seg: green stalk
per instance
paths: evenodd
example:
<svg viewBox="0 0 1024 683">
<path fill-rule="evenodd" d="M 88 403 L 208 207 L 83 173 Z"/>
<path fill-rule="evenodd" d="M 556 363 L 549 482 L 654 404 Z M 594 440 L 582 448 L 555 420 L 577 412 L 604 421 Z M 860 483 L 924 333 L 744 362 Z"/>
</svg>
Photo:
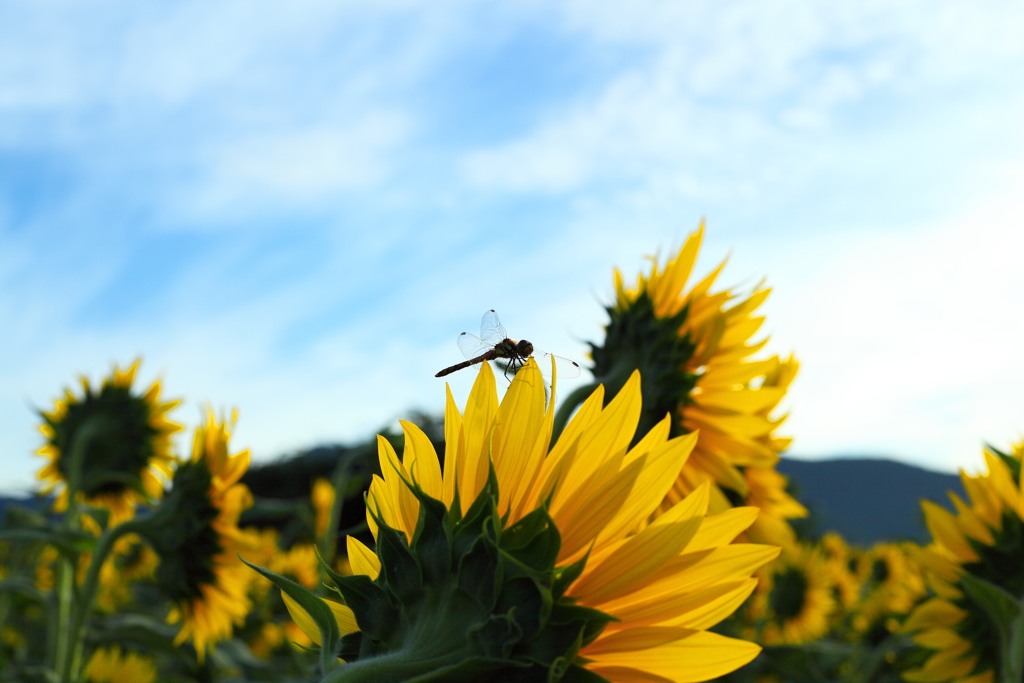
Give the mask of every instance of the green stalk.
<svg viewBox="0 0 1024 683">
<path fill-rule="evenodd" d="M 330 515 L 327 529 L 323 537 L 317 540 L 321 556 L 329 566 L 333 566 L 334 560 L 337 553 L 337 528 L 344 506 L 344 499 L 350 478 L 349 473 L 350 465 L 355 458 L 353 453 L 347 453 L 339 462 L 334 471 L 331 482 L 335 492 L 335 498 Z"/>
<path fill-rule="evenodd" d="M 69 641 L 65 636 L 69 631 L 69 627 L 74 599 L 73 593 L 74 581 L 74 568 L 70 560 L 62 554 L 58 559 L 57 576 L 57 613 L 55 635 L 56 636 L 53 667 L 55 671 L 63 671 L 69 660 Z"/>
<path fill-rule="evenodd" d="M 69 626 L 74 611 L 76 562 L 62 552 L 58 561 L 57 592 L 57 610 L 53 670 L 59 674 L 67 670 L 73 657 Z M 80 529 L 79 508 L 77 497 L 81 482 L 86 450 L 89 444 L 101 431 L 107 421 L 98 415 L 86 421 L 72 443 L 68 456 L 66 478 L 68 505 L 61 525 L 68 531 L 76 531 Z"/>
<path fill-rule="evenodd" d="M 63 649 L 70 654 L 63 662 L 63 666 L 58 671 L 61 683 L 75 683 L 79 680 L 84 644 L 83 631 L 88 617 L 91 612 L 99 586 L 99 579 L 102 566 L 112 550 L 116 541 L 125 534 L 138 532 L 146 520 L 130 520 L 104 532 L 92 556 L 91 562 L 73 611 L 71 623 Z"/>
<path fill-rule="evenodd" d="M 1024 608 L 1021 608 L 1003 638 L 1001 658 L 1001 683 L 1018 683 L 1024 679 Z"/>
</svg>

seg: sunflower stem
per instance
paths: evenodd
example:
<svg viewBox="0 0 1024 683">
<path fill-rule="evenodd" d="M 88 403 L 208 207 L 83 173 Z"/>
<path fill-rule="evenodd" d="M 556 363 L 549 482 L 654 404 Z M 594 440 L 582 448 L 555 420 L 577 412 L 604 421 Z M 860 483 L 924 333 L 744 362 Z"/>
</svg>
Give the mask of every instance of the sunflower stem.
<svg viewBox="0 0 1024 683">
<path fill-rule="evenodd" d="M 466 654 L 458 651 L 431 658 L 420 658 L 412 657 L 400 651 L 394 653 L 358 660 L 341 666 L 325 676 L 320 683 L 399 683 L 417 678 L 459 663 L 466 659 Z"/>
<path fill-rule="evenodd" d="M 55 634 L 56 640 L 54 654 L 54 670 L 58 672 L 64 671 L 69 660 L 69 646 L 70 640 L 66 637 L 70 632 L 70 624 L 72 611 L 73 597 L 74 568 L 69 558 L 61 554 L 58 559 L 57 578 L 57 614 Z M 60 680 L 66 680 L 63 676 Z"/>
<path fill-rule="evenodd" d="M 58 670 L 62 683 L 76 683 L 79 679 L 84 645 L 83 630 L 87 619 L 92 609 L 98 589 L 100 573 L 104 563 L 113 548 L 116 541 L 125 534 L 138 532 L 143 520 L 130 520 L 107 530 L 103 533 L 94 552 L 84 581 L 72 611 L 71 623 L 61 648 L 65 654 L 62 665 Z"/>
<path fill-rule="evenodd" d="M 1016 617 L 1010 624 L 1003 643 L 1002 664 L 1002 681 L 1015 683 L 1024 680 L 1024 606 L 1019 610 Z"/>
<path fill-rule="evenodd" d="M 57 585 L 57 617 L 56 621 L 53 671 L 61 675 L 61 681 L 68 680 L 64 672 L 68 671 L 72 657 L 71 623 L 73 618 L 74 604 L 78 597 L 75 592 L 76 562 L 62 551 L 58 558 Z M 66 484 L 67 506 L 61 526 L 68 531 L 77 531 L 80 527 L 78 493 L 86 450 L 89 443 L 99 433 L 102 421 L 94 417 L 86 421 L 74 440 L 69 450 L 68 467 L 66 474 Z"/>
</svg>

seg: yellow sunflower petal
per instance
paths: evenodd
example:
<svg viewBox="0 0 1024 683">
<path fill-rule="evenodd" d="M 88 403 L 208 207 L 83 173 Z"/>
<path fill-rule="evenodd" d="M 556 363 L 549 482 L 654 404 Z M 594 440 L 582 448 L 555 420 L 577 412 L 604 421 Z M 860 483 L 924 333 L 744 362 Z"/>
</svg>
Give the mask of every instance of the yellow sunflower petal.
<svg viewBox="0 0 1024 683">
<path fill-rule="evenodd" d="M 957 520 L 950 512 L 930 501 L 924 500 L 921 503 L 926 519 L 927 526 L 933 537 L 955 556 L 961 562 L 975 562 L 979 559 L 957 524 Z"/>
<path fill-rule="evenodd" d="M 367 575 L 372 579 L 376 579 L 380 571 L 380 561 L 376 553 L 360 541 L 352 536 L 347 536 L 347 554 L 353 573 Z"/>
<path fill-rule="evenodd" d="M 628 654 L 620 653 L 595 655 L 592 663 L 587 668 L 601 676 L 617 663 L 679 683 L 706 681 L 734 670 L 754 659 L 761 649 L 758 645 L 708 632 L 700 631 L 689 636 L 661 646 L 635 651 Z M 601 667 L 604 662 L 609 662 L 609 669 Z"/>
</svg>

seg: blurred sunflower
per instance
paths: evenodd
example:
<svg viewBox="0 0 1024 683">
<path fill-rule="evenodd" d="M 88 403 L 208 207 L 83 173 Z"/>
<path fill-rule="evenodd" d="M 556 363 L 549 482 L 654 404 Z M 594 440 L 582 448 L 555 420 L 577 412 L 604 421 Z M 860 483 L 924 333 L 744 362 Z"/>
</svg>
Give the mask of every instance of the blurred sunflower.
<svg viewBox="0 0 1024 683">
<path fill-rule="evenodd" d="M 118 539 L 115 543 L 113 551 L 106 559 L 100 571 L 99 590 L 96 600 L 97 607 L 106 612 L 114 612 L 118 607 L 131 602 L 131 587 L 134 582 L 153 577 L 159 562 L 159 558 L 152 548 L 135 534 L 129 534 Z M 83 555 L 82 566 L 88 565 L 90 555 Z"/>
<path fill-rule="evenodd" d="M 709 516 L 710 485 L 705 483 L 648 525 L 692 451 L 696 435 L 671 438 L 668 416 L 635 439 L 642 412 L 640 373 L 634 371 L 613 400 L 605 404 L 603 387 L 596 388 L 551 447 L 554 413 L 536 363 L 531 359 L 517 375 L 500 403 L 490 367 L 484 363 L 462 414 L 448 391 L 445 418 L 446 455 L 443 474 L 430 439 L 412 423 L 402 422 L 406 444 L 401 461 L 386 439 L 378 438 L 382 477 L 375 476 L 368 495 L 368 521 L 377 541 L 377 553 L 349 537 L 348 554 L 355 576 L 334 578 L 352 609 L 329 602 L 343 631 L 364 630 L 348 634 L 340 655 L 350 662 L 335 680 L 364 680 L 369 671 L 387 679 L 387 662 L 402 662 L 404 677 L 413 677 L 417 664 L 440 680 L 471 669 L 478 680 L 512 675 L 599 681 L 702 681 L 730 672 L 753 659 L 759 646 L 706 631 L 735 610 L 754 590 L 753 572 L 777 556 L 778 548 L 732 542 L 753 522 L 758 510 L 745 506 Z M 374 605 L 396 605 L 392 617 L 366 610 L 359 594 L 382 596 Z M 295 618 L 319 642 L 311 618 L 286 597 Z"/>
<path fill-rule="evenodd" d="M 304 647 L 312 646 L 312 641 L 290 621 L 278 598 L 270 592 L 271 582 L 258 575 L 250 576 L 249 594 L 254 607 L 247 616 L 246 623 L 249 648 L 257 657 L 266 658 L 288 641 Z M 263 529 L 247 528 L 251 542 L 246 554 L 248 559 L 281 575 L 296 581 L 307 588 L 312 589 L 319 585 L 319 565 L 314 547 L 307 543 L 294 544 L 287 552 L 279 546 L 278 533 L 274 528 Z M 254 632 L 253 624 L 258 625 Z"/>
<path fill-rule="evenodd" d="M 330 525 L 330 517 L 335 501 L 335 490 L 331 482 L 324 478 L 319 478 L 313 482 L 311 493 L 311 500 L 315 514 L 315 538 L 320 539 L 327 535 Z"/>
<path fill-rule="evenodd" d="M 767 645 L 796 645 L 818 639 L 828 631 L 836 604 L 833 595 L 834 586 L 824 557 L 818 548 L 800 547 L 783 549 L 779 561 L 760 571 L 759 584 L 750 608 L 752 619 L 762 624 L 760 641 Z"/>
<path fill-rule="evenodd" d="M 292 578 L 308 589 L 313 589 L 320 583 L 319 568 L 315 547 L 311 544 L 305 543 L 297 543 L 288 550 L 279 552 L 270 560 L 269 567 L 273 572 Z"/>
<path fill-rule="evenodd" d="M 859 602 L 861 584 L 856 571 L 859 553 L 854 553 L 841 535 L 835 532 L 828 532 L 821 538 L 820 545 L 834 590 L 834 595 L 838 607 L 845 611 L 849 611 Z"/>
<path fill-rule="evenodd" d="M 97 648 L 90 659 L 85 672 L 87 679 L 95 683 L 150 683 L 156 679 L 156 669 L 151 657 L 132 652 L 123 652 L 117 645 L 109 648 Z"/>
<path fill-rule="evenodd" d="M 253 504 L 252 493 L 239 480 L 248 468 L 250 457 L 248 450 L 229 455 L 228 443 L 234 420 L 218 422 L 210 410 L 205 425 L 195 429 L 191 459 L 178 465 L 169 490 L 160 506 L 138 529 L 159 556 L 160 562 L 155 574 L 157 584 L 173 605 L 167 622 L 183 624 L 174 644 L 192 640 L 201 662 L 208 647 L 231 636 L 234 624 L 242 624 L 251 605 L 247 593 L 251 575 L 238 558 L 238 551 L 252 549 L 256 542 L 256 533 L 238 529 L 240 513 Z"/>
<path fill-rule="evenodd" d="M 864 594 L 853 622 L 854 631 L 865 633 L 874 628 L 885 628 L 879 621 L 907 614 L 926 591 L 921 571 L 907 544 L 879 543 L 863 554 L 858 561 L 858 579 L 863 588 Z"/>
<path fill-rule="evenodd" d="M 637 435 L 646 433 L 668 413 L 673 416 L 669 435 L 698 433 L 696 447 L 665 499 L 663 509 L 669 508 L 704 482 L 713 482 L 711 510 L 719 513 L 736 504 L 758 506 L 763 512 L 749 530 L 747 538 L 779 545 L 795 544 L 795 536 L 785 519 L 806 516 L 807 510 L 786 492 L 786 478 L 774 471 L 780 453 L 792 440 L 775 435 L 785 416 L 772 417 L 799 368 L 795 358 L 749 359 L 766 345 L 767 338 L 751 341 L 765 319 L 754 314 L 771 291 L 759 285 L 743 296 L 728 290 L 711 292 L 724 262 L 697 284 L 685 290 L 703 238 L 703 225 L 687 239 L 681 250 L 661 269 L 654 258 L 649 274 L 639 275 L 635 287 L 627 288 L 618 269 L 613 276 L 617 302 L 606 309 L 610 318 L 603 345 L 591 344 L 595 384 L 603 384 L 613 397 L 636 368 L 644 376 L 643 407 Z M 589 385 L 573 393 L 559 411 L 559 425 L 594 387 Z"/>
<path fill-rule="evenodd" d="M 961 683 L 986 683 L 1001 677 L 1000 633 L 983 608 L 972 598 L 964 583 L 966 575 L 980 578 L 1019 598 L 1024 595 L 1024 502 L 1021 461 L 1024 456 L 1024 442 L 1020 442 L 1007 454 L 990 447 L 984 453 L 987 472 L 972 476 L 961 470 L 961 478 L 970 503 L 950 492 L 956 515 L 929 501 L 921 501 L 933 542 L 916 554 L 925 570 L 928 584 L 937 595 L 918 605 L 903 624 L 903 631 L 914 634 L 914 641 L 931 653 L 923 666 L 904 672 L 905 680 L 927 683 L 954 681 Z"/>
<path fill-rule="evenodd" d="M 60 486 L 54 507 L 56 511 L 66 510 L 68 503 L 68 486 L 73 454 L 76 448 L 81 449 L 77 498 L 90 505 L 106 508 L 111 514 L 110 525 L 132 518 L 136 505 L 159 498 L 163 492 L 163 483 L 157 474 L 169 477 L 171 472 L 170 435 L 183 428 L 168 420 L 167 413 L 181 402 L 177 400 L 160 402 L 160 381 L 153 383 L 143 395 L 135 394 L 131 390 L 139 364 L 137 360 L 125 371 L 115 368 L 112 376 L 105 379 L 98 390 L 93 390 L 86 378 L 80 378 L 84 394 L 80 397 L 68 390 L 51 411 L 41 413 L 44 421 L 40 428 L 47 442 L 37 453 L 49 460 L 36 477 L 44 482 L 42 493 L 48 493 Z"/>
</svg>

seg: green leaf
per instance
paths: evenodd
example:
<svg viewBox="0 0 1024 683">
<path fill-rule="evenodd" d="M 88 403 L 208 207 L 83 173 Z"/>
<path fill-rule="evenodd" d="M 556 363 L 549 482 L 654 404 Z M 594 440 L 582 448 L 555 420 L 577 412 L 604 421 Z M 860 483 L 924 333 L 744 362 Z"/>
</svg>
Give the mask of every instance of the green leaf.
<svg viewBox="0 0 1024 683">
<path fill-rule="evenodd" d="M 27 542 L 40 542 L 53 545 L 61 552 L 70 555 L 94 550 L 97 543 L 96 537 L 89 533 L 80 531 L 61 530 L 45 528 L 0 529 L 0 541 Z"/>
<path fill-rule="evenodd" d="M 1003 681 L 1024 681 L 1024 609 L 1021 609 L 1011 624 L 1003 657 Z"/>
<path fill-rule="evenodd" d="M 21 578 L 13 578 L 0 581 L 0 593 L 16 594 L 35 602 L 40 603 L 45 600 L 45 595 L 35 587 L 31 581 Z"/>
<path fill-rule="evenodd" d="M 313 619 L 321 633 L 321 644 L 320 661 L 322 670 L 325 674 L 338 667 L 337 656 L 341 636 L 339 627 L 329 606 L 313 593 L 294 581 L 248 562 L 244 558 L 240 558 L 248 566 L 266 578 L 300 605 Z"/>
<path fill-rule="evenodd" d="M 127 613 L 116 613 L 111 615 L 93 619 L 89 633 L 87 637 L 91 643 L 99 645 L 108 643 L 115 644 L 131 643 L 143 646 L 147 649 L 165 652 L 189 658 L 194 656 L 173 643 L 180 629 L 177 625 L 171 625 L 143 614 Z"/>
<path fill-rule="evenodd" d="M 984 610 L 1004 639 L 1009 633 L 1013 623 L 1020 613 L 1021 607 L 1019 600 L 1001 587 L 993 583 L 968 573 L 964 573 L 961 577 L 961 582 L 971 600 Z"/>
</svg>

